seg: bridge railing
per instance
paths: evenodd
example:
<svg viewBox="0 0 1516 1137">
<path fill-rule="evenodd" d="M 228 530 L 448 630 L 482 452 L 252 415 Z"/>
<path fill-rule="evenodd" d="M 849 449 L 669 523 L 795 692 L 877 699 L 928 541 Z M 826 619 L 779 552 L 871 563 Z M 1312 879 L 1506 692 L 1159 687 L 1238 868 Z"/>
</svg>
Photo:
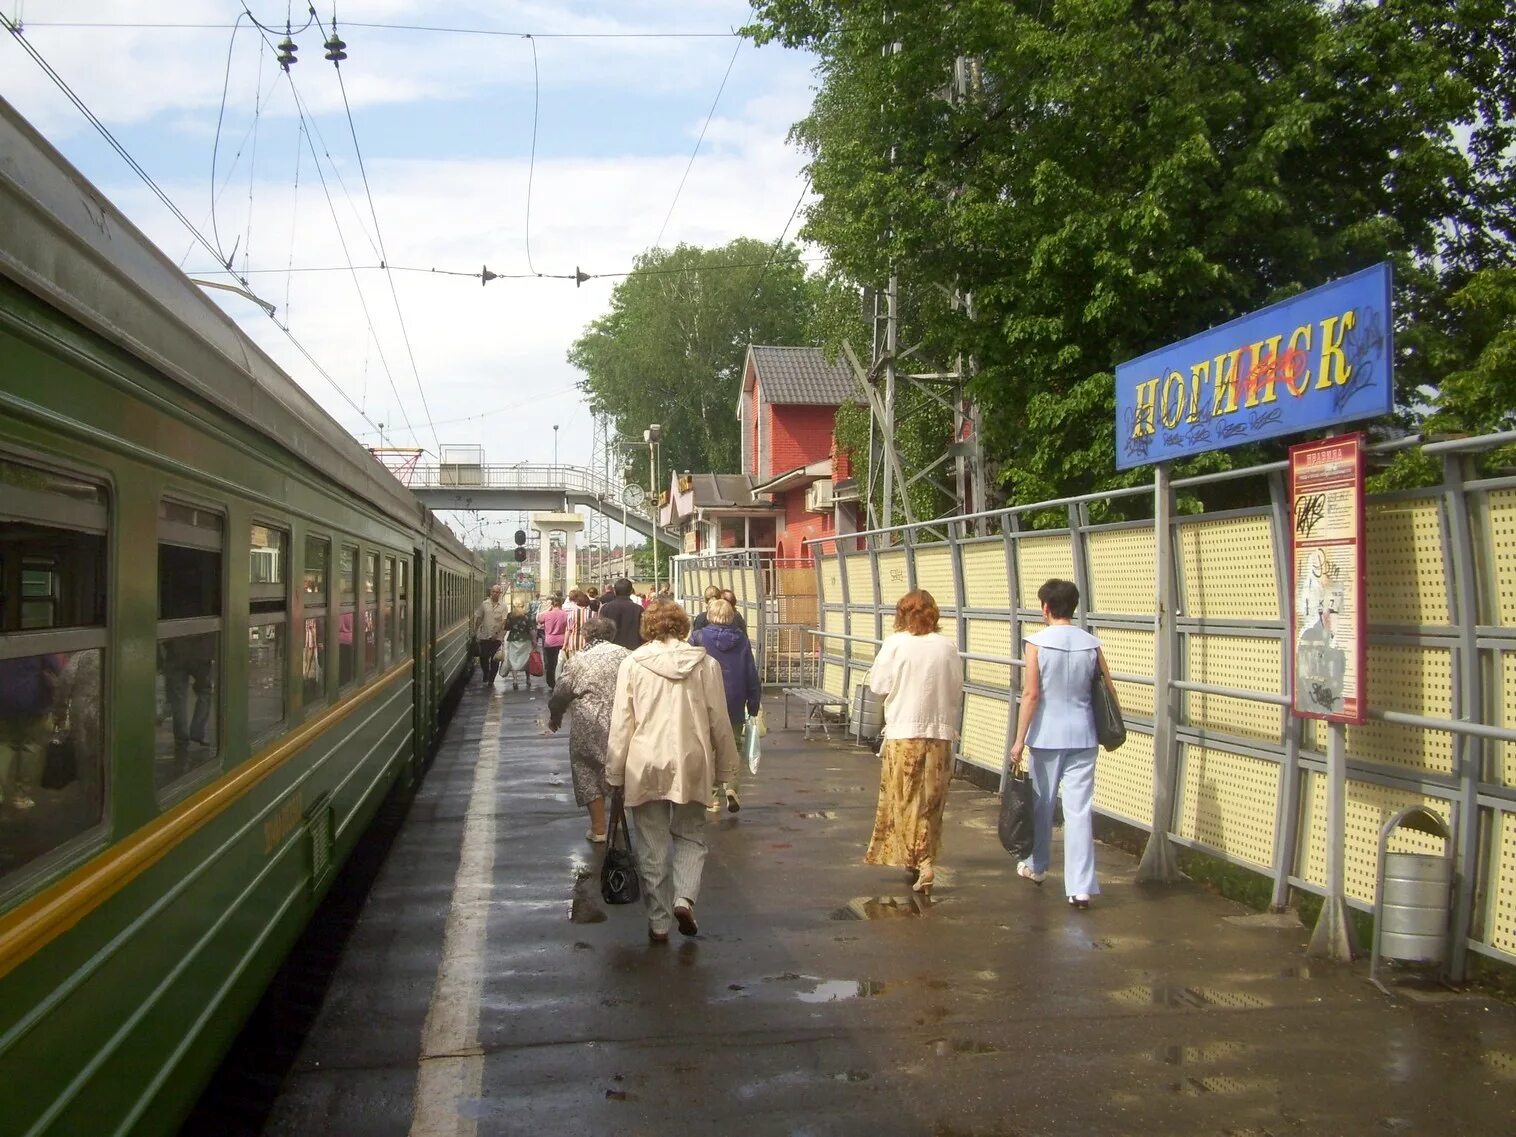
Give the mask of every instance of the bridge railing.
<svg viewBox="0 0 1516 1137">
<path fill-rule="evenodd" d="M 618 505 L 626 504 L 628 512 L 645 518 L 649 512 L 645 503 L 623 503 L 622 496 L 623 485 L 594 469 L 564 464 L 522 462 L 506 465 L 452 464 L 418 464 L 412 468 L 404 483 L 413 489 L 456 488 L 554 490 L 590 495 Z"/>
</svg>

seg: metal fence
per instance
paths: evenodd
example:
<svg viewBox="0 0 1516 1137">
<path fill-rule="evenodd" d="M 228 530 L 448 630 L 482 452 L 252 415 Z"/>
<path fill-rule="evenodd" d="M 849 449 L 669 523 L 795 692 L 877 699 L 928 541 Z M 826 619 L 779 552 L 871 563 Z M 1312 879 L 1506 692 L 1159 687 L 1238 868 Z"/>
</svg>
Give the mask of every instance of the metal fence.
<svg viewBox="0 0 1516 1137">
<path fill-rule="evenodd" d="M 1366 517 L 1369 722 L 1346 728 L 1346 778 L 1338 792 L 1327 775 L 1326 726 L 1288 712 L 1289 531 L 1285 463 L 1097 495 L 858 535 L 847 549 L 816 541 L 820 650 L 818 685 L 849 700 L 888 629 L 898 595 L 916 587 L 930 589 L 942 610 L 942 632 L 957 641 L 967 671 L 959 757 L 968 763 L 1004 773 L 1014 729 L 1024 639 L 1043 625 L 1035 590 L 1050 576 L 1075 580 L 1084 599 L 1077 620 L 1102 639 L 1130 726 L 1126 746 L 1098 758 L 1096 810 L 1151 832 L 1149 854 L 1174 842 L 1271 875 L 1276 905 L 1295 887 L 1373 908 L 1379 826 L 1401 807 L 1426 804 L 1452 826 L 1458 857 L 1453 972 L 1462 974 L 1468 951 L 1516 961 L 1516 476 L 1475 477 L 1469 455 L 1516 440 L 1508 434 L 1423 446 L 1444 468 L 1441 485 L 1369 498 Z M 1260 490 L 1252 508 L 1174 516 L 1175 492 L 1229 478 L 1251 478 Z M 1153 496 L 1155 520 L 1094 525 L 1087 509 L 1092 500 L 1138 495 Z M 1401 830 L 1390 851 L 1441 852 L 1440 840 Z M 1055 529 L 1026 529 L 1028 514 L 1061 511 L 1067 524 Z M 1329 858 L 1328 807 L 1335 790 L 1342 842 Z"/>
</svg>

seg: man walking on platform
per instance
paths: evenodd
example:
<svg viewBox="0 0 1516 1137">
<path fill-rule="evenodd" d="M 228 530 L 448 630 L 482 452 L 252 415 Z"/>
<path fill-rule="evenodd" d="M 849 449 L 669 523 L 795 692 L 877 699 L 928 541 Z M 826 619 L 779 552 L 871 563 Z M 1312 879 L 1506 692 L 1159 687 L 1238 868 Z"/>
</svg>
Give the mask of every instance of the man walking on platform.
<svg viewBox="0 0 1516 1137">
<path fill-rule="evenodd" d="M 500 666 L 499 653 L 504 634 L 505 622 L 510 613 L 510 607 L 501 600 L 502 589 L 499 583 L 491 586 L 488 597 L 474 614 L 472 631 L 477 641 L 484 686 L 492 687 Z"/>
<path fill-rule="evenodd" d="M 599 615 L 615 622 L 617 630 L 613 641 L 630 651 L 639 648 L 643 642 L 640 630 L 643 608 L 631 598 L 633 590 L 631 581 L 623 577 L 616 580 L 613 585 L 614 599 L 602 603 Z"/>
</svg>

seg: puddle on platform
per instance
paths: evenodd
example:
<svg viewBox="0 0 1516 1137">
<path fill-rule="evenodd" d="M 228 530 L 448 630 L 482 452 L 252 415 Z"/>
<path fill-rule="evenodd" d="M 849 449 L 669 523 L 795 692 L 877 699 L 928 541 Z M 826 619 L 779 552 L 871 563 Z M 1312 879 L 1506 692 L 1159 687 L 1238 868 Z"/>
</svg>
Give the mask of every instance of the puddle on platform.
<svg viewBox="0 0 1516 1137">
<path fill-rule="evenodd" d="M 1157 1048 L 1152 1055 L 1153 1060 L 1169 1066 L 1206 1065 L 1242 1056 L 1254 1048 L 1251 1044 L 1221 1041 L 1198 1046 L 1172 1045 Z"/>
<path fill-rule="evenodd" d="M 831 810 L 818 810 L 816 811 L 806 811 L 798 812 L 796 815 L 802 819 L 813 820 L 831 820 L 835 819 L 837 815 L 835 811 Z"/>
<path fill-rule="evenodd" d="M 920 894 L 913 893 L 907 898 L 891 896 L 859 897 L 853 899 L 846 905 L 836 909 L 830 914 L 830 919 L 840 921 L 871 920 L 921 917 L 932 905 L 932 901 Z"/>
<path fill-rule="evenodd" d="M 885 985 L 881 982 L 867 979 L 859 980 L 823 980 L 812 977 L 801 977 L 805 981 L 816 984 L 812 990 L 795 992 L 794 997 L 804 1003 L 827 1003 L 875 996 L 884 993 Z"/>
<path fill-rule="evenodd" d="M 1003 1048 L 996 1044 L 968 1039 L 936 1039 L 929 1043 L 937 1057 L 964 1056 L 974 1056 L 1000 1053 Z"/>
<path fill-rule="evenodd" d="M 589 868 L 582 860 L 575 858 L 571 864 L 574 880 L 568 918 L 573 924 L 593 924 L 607 921 L 608 916 L 599 903 L 597 885 Z"/>
<path fill-rule="evenodd" d="M 1190 1097 L 1268 1092 L 1275 1090 L 1278 1084 L 1271 1079 L 1247 1077 L 1219 1076 L 1185 1078 L 1168 1086 L 1169 1092 L 1182 1096 Z"/>
<path fill-rule="evenodd" d="M 1172 984 L 1148 984 L 1140 983 L 1108 993 L 1111 999 L 1126 1006 L 1159 1006 L 1192 1010 L 1205 1010 L 1217 1007 L 1227 1009 L 1256 1009 L 1274 1005 L 1273 1000 L 1253 993 L 1230 989 Z"/>
</svg>

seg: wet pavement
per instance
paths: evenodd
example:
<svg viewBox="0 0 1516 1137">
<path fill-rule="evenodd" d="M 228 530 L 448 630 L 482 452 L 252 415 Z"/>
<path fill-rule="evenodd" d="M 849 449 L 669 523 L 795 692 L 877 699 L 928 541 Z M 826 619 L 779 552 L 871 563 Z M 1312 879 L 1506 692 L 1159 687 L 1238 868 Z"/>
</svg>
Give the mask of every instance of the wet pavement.
<svg viewBox="0 0 1516 1137">
<path fill-rule="evenodd" d="M 996 797 L 959 781 L 950 794 L 939 882 L 930 901 L 911 893 L 903 873 L 862 864 L 877 788 L 877 759 L 854 746 L 771 731 L 759 776 L 745 782 L 742 812 L 713 819 L 697 938 L 650 946 L 640 906 L 607 909 L 598 898 L 598 848 L 585 841 L 586 813 L 573 805 L 565 735 L 546 736 L 544 692 L 471 688 L 350 937 L 326 998 L 264 1128 L 281 1135 L 518 1134 L 898 1134 L 1028 1137 L 1052 1135 L 1516 1134 L 1516 1008 L 1480 996 L 1426 994 L 1385 999 L 1353 968 L 1305 961 L 1306 929 L 1259 918 L 1198 888 L 1138 889 L 1133 857 L 1101 845 L 1097 857 L 1104 891 L 1087 913 L 1068 908 L 1055 874 L 1040 888 L 1018 878 L 995 838 Z"/>
</svg>

